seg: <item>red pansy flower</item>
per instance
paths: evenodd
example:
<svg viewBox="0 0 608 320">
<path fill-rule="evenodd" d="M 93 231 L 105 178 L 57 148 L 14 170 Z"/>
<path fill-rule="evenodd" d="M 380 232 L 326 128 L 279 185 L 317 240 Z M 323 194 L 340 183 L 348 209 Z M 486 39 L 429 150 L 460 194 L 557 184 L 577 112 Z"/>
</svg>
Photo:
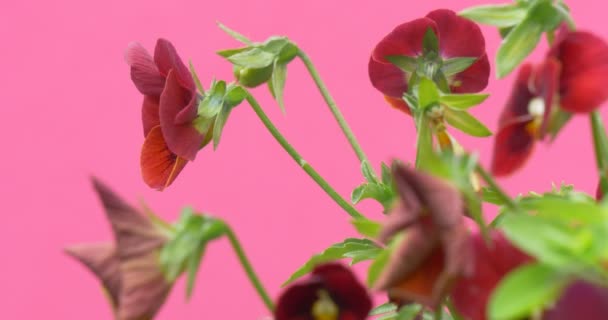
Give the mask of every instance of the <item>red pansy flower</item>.
<svg viewBox="0 0 608 320">
<path fill-rule="evenodd" d="M 475 62 L 465 70 L 455 75 L 448 76 L 448 82 L 451 92 L 458 93 L 472 93 L 481 91 L 487 86 L 490 70 L 489 62 L 485 50 L 485 41 L 479 27 L 470 20 L 460 17 L 450 10 L 442 9 L 433 11 L 423 18 L 418 19 L 399 25 L 376 46 L 371 56 L 368 67 L 370 79 L 374 87 L 384 94 L 386 99 L 392 106 L 409 114 L 409 108 L 402 98 L 403 94 L 408 91 L 408 80 L 411 75 L 390 62 L 387 57 L 394 56 L 406 56 L 412 58 L 419 58 L 440 67 L 446 59 L 462 57 L 476 58 Z M 427 57 L 423 57 L 423 39 L 428 29 L 433 31 L 438 39 L 439 45 L 439 52 Z"/>
<path fill-rule="evenodd" d="M 474 270 L 470 275 L 462 277 L 457 281 L 451 293 L 451 298 L 455 307 L 461 315 L 470 320 L 486 320 L 486 307 L 493 291 L 498 284 L 508 273 L 521 265 L 532 261 L 532 259 L 508 241 L 500 231 L 496 230 L 491 230 L 491 245 L 487 244 L 479 232 L 475 233 L 471 235 L 474 251 Z"/>
<path fill-rule="evenodd" d="M 472 248 L 464 219 L 465 206 L 460 192 L 447 182 L 440 179 L 403 166 L 396 166 L 393 176 L 400 196 L 400 200 L 390 214 L 381 232 L 380 240 L 385 241 L 400 232 L 405 232 L 405 238 L 395 249 L 385 269 L 380 276 L 375 286 L 378 289 L 387 291 L 392 300 L 402 303 L 417 302 L 435 308 L 449 291 L 455 280 L 464 275 L 470 275 L 472 268 Z"/>
<path fill-rule="evenodd" d="M 561 65 L 561 72 L 559 80 L 559 87 L 560 105 L 564 110 L 575 113 L 587 113 L 593 111 L 608 99 L 608 90 L 605 85 L 608 81 L 608 44 L 596 35 L 585 31 L 570 31 L 563 26 L 554 45 L 547 56 L 557 59 Z"/>
<path fill-rule="evenodd" d="M 94 179 L 93 184 L 101 200 L 114 234 L 114 243 L 86 244 L 75 245 L 65 249 L 67 253 L 85 265 L 100 280 L 112 303 L 116 319 L 125 320 L 132 320 L 153 319 L 171 290 L 172 284 L 167 281 L 161 267 L 159 259 L 160 251 L 169 239 L 166 231 L 160 228 L 125 202 L 102 183 Z"/>
<path fill-rule="evenodd" d="M 331 264 L 318 265 L 313 271 L 310 278 L 290 286 L 281 295 L 278 301 L 275 312 L 275 320 L 363 320 L 367 318 L 369 312 L 372 308 L 372 302 L 366 290 L 350 270 L 339 264 Z"/>
<path fill-rule="evenodd" d="M 173 45 L 168 40 L 158 39 L 153 57 L 138 43 L 131 44 L 127 50 L 126 59 L 131 68 L 131 77 L 136 87 L 144 96 L 142 111 L 142 118 L 145 140 L 141 155 L 141 167 L 144 180 L 149 186 L 161 190 L 170 185 L 188 162 L 195 159 L 197 153 L 210 138 L 210 132 L 199 132 L 193 123 L 197 117 L 198 95 L 194 81 L 188 69 L 178 55 Z"/>
<path fill-rule="evenodd" d="M 555 97 L 555 92 L 558 85 L 559 62 L 552 58 L 548 58 L 542 65 L 535 67 L 529 64 L 523 65 L 519 70 L 512 93 L 504 109 L 499 118 L 499 128 L 495 138 L 495 144 L 491 170 L 494 175 L 499 176 L 509 175 L 521 167 L 532 153 L 535 142 L 544 136 Z"/>
</svg>

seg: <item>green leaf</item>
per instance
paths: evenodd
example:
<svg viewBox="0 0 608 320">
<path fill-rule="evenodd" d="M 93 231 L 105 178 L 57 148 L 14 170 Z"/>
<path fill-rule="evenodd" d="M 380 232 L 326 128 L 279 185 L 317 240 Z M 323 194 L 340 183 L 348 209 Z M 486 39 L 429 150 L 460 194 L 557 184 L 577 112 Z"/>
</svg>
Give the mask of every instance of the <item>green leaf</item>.
<svg viewBox="0 0 608 320">
<path fill-rule="evenodd" d="M 412 57 L 401 55 L 396 55 L 392 56 L 386 56 L 386 59 L 400 69 L 406 72 L 410 73 L 414 73 L 417 69 L 418 63 L 417 59 Z"/>
<path fill-rule="evenodd" d="M 535 49 L 541 38 L 543 30 L 543 26 L 536 21 L 535 21 L 533 17 L 528 16 L 522 23 L 513 28 L 508 35 L 503 41 L 498 51 L 496 59 L 497 71 L 498 78 L 503 78 L 512 72 L 516 67 L 520 65 L 527 56 Z"/>
<path fill-rule="evenodd" d="M 452 76 L 464 71 L 470 67 L 478 59 L 474 57 L 460 57 L 458 58 L 452 58 L 444 60 L 443 65 L 441 69 L 446 76 Z"/>
<path fill-rule="evenodd" d="M 484 125 L 474 117 L 466 111 L 457 111 L 449 109 L 445 109 L 445 114 L 444 112 L 445 119 L 450 125 L 459 130 L 472 136 L 479 137 L 486 137 L 492 135 L 491 131 Z"/>
<path fill-rule="evenodd" d="M 374 173 L 373 169 L 367 160 L 365 160 L 361 162 L 361 170 L 363 175 L 368 182 L 376 183 L 379 182 L 377 178 Z"/>
<path fill-rule="evenodd" d="M 216 53 L 221 56 L 225 58 L 227 58 L 234 55 L 251 49 L 251 47 L 241 47 L 243 48 L 228 49 L 217 51 Z"/>
<path fill-rule="evenodd" d="M 393 250 L 389 248 L 385 248 L 379 253 L 375 259 L 370 265 L 368 269 L 367 283 L 368 287 L 372 288 L 388 262 L 392 251 Z"/>
<path fill-rule="evenodd" d="M 432 28 L 428 28 L 425 33 L 425 34 L 423 38 L 423 54 L 425 55 L 433 53 L 438 53 L 439 51 L 439 41 L 436 34 L 435 33 Z"/>
<path fill-rule="evenodd" d="M 233 63 L 242 67 L 258 69 L 266 67 L 272 64 L 275 59 L 275 55 L 269 52 L 263 50 L 259 48 L 254 47 L 247 50 L 243 51 L 227 57 L 228 60 Z"/>
<path fill-rule="evenodd" d="M 289 278 L 282 286 L 285 286 L 289 284 L 312 271 L 316 265 L 349 257 L 349 254 L 359 251 L 376 250 L 380 252 L 381 248 L 372 241 L 367 239 L 348 238 L 342 242 L 334 244 L 322 252 L 312 257 L 302 266 L 292 274 Z M 368 252 L 364 254 L 368 254 Z"/>
<path fill-rule="evenodd" d="M 383 161 L 381 164 L 381 171 L 382 179 L 382 183 L 386 185 L 392 185 L 393 182 L 391 170 Z"/>
<path fill-rule="evenodd" d="M 192 62 L 193 61 L 189 61 L 189 68 L 192 75 L 194 81 L 199 92 L 204 95 L 205 93 L 205 91 L 200 81 L 198 74 L 197 74 Z"/>
<path fill-rule="evenodd" d="M 246 91 L 238 85 L 231 84 L 228 89 L 221 109 L 219 113 L 217 114 L 213 128 L 213 145 L 215 150 L 219 144 L 223 130 L 230 114 L 233 108 L 242 102 L 242 101 L 247 95 Z"/>
<path fill-rule="evenodd" d="M 506 5 L 484 5 L 466 9 L 458 13 L 459 15 L 474 21 L 478 23 L 490 25 L 498 27 L 507 27 L 519 24 L 526 16 L 527 11 L 526 8 L 512 4 Z"/>
<path fill-rule="evenodd" d="M 438 70 L 434 75 L 433 80 L 436 84 L 437 87 L 441 92 L 446 93 L 450 93 L 451 91 L 447 77 L 442 70 Z"/>
<path fill-rule="evenodd" d="M 285 112 L 284 101 L 283 94 L 286 81 L 287 71 L 287 64 L 283 63 L 279 63 L 277 59 L 274 65 L 274 70 L 271 77 L 271 81 L 272 85 L 270 86 L 273 96 L 276 100 L 284 114 Z"/>
<path fill-rule="evenodd" d="M 445 94 L 440 97 L 440 103 L 454 109 L 462 110 L 467 109 L 480 104 L 484 102 L 489 96 L 488 94 Z"/>
<path fill-rule="evenodd" d="M 502 198 L 495 189 L 494 189 L 490 187 L 483 187 L 482 190 L 482 197 L 483 201 L 497 205 L 501 205 L 501 206 L 506 204 Z"/>
<path fill-rule="evenodd" d="M 435 105 L 439 102 L 440 96 L 439 91 L 435 83 L 431 80 L 424 77 L 420 79 L 418 87 L 417 94 L 419 105 L 423 110 L 431 106 Z"/>
<path fill-rule="evenodd" d="M 391 208 L 393 201 L 395 197 L 395 193 L 392 186 L 378 183 L 364 183 L 353 190 L 351 194 L 351 201 L 354 205 L 365 199 L 374 199 L 378 201 L 383 207 L 385 212 Z"/>
<path fill-rule="evenodd" d="M 230 36 L 236 40 L 248 45 L 253 45 L 253 42 L 243 35 L 231 29 L 223 24 L 219 22 L 217 22 L 218 27 Z"/>
<path fill-rule="evenodd" d="M 564 18 L 553 3 L 555 1 L 549 0 L 539 0 L 529 9 L 527 17 L 533 18 L 536 22 L 540 24 L 545 32 L 553 31 L 557 29 Z"/>
<path fill-rule="evenodd" d="M 525 318 L 543 309 L 551 304 L 559 295 L 562 289 L 567 284 L 567 278 L 561 277 L 559 273 L 554 269 L 545 265 L 539 264 L 532 264 L 523 266 L 508 274 L 500 283 L 491 296 L 489 304 L 489 318 L 497 320 L 508 320 Z"/>
<path fill-rule="evenodd" d="M 351 221 L 358 233 L 365 237 L 372 238 L 377 238 L 380 232 L 382 225 L 378 222 L 372 220 L 360 218 L 359 219 L 355 219 Z"/>
<path fill-rule="evenodd" d="M 216 82 L 214 81 L 211 86 L 209 90 L 203 99 L 199 102 L 197 114 L 201 118 L 207 119 L 215 117 L 220 111 L 223 105 L 224 99 L 226 92 L 226 84 L 224 81 L 220 81 Z"/>
<path fill-rule="evenodd" d="M 541 197 L 526 197 L 518 202 L 522 209 L 535 211 L 545 217 L 549 218 L 553 217 L 562 219 L 566 219 L 571 222 L 597 223 L 608 217 L 607 209 L 598 205 L 593 201 L 589 199 L 581 199 L 577 200 L 570 198 L 551 195 L 546 195 Z"/>
<path fill-rule="evenodd" d="M 380 315 L 386 313 L 393 312 L 397 311 L 397 307 L 394 303 L 388 302 L 385 303 L 374 308 L 370 311 L 369 316 L 373 316 Z"/>
</svg>

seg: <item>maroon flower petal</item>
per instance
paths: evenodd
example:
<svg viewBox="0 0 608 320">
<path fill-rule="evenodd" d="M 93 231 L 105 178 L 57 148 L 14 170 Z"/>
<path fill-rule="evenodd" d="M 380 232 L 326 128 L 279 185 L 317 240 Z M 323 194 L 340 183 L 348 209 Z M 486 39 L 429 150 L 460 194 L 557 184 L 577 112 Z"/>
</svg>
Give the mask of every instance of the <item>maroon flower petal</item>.
<svg viewBox="0 0 608 320">
<path fill-rule="evenodd" d="M 495 138 L 495 143 L 491 168 L 492 173 L 496 176 L 506 176 L 511 174 L 522 167 L 531 155 L 533 150 L 535 140 L 534 136 L 530 134 L 527 127 L 531 121 L 524 121 L 522 122 L 516 122 L 506 125 L 499 130 Z"/>
<path fill-rule="evenodd" d="M 446 58 L 457 57 L 480 57 L 485 54 L 485 40 L 478 25 L 471 21 L 461 17 L 451 10 L 443 9 L 439 9 L 428 14 L 427 17 L 436 23 L 438 32 L 440 39 L 439 43 L 442 56 Z"/>
<path fill-rule="evenodd" d="M 319 277 L 328 291 L 331 297 L 340 309 L 340 319 L 342 319 L 343 313 L 347 312 L 354 316 L 356 320 L 362 320 L 366 319 L 369 312 L 372 308 L 372 303 L 367 291 L 350 270 L 339 264 L 327 264 L 316 267 L 312 274 Z"/>
<path fill-rule="evenodd" d="M 608 99 L 608 91 L 605 86 L 608 80 L 608 46 L 604 40 L 591 33 L 582 31 L 566 33 L 550 52 L 549 55 L 554 56 L 562 63 L 562 70 L 560 80 L 560 86 L 561 104 L 564 109 L 571 112 L 589 112 L 600 106 L 604 102 Z"/>
<path fill-rule="evenodd" d="M 158 39 L 155 49 L 154 60 L 160 71 L 167 78 L 170 70 L 175 70 L 177 79 L 182 86 L 193 91 L 195 90 L 195 84 L 190 72 L 177 53 L 175 48 L 168 40 L 162 39 Z"/>
<path fill-rule="evenodd" d="M 531 64 L 524 64 L 519 70 L 517 77 L 515 81 L 511 95 L 504 109 L 499 118 L 499 127 L 509 124 L 523 116 L 529 116 L 529 111 L 528 109 L 530 101 L 535 97 L 529 86 L 531 77 L 532 78 L 534 69 Z"/>
<path fill-rule="evenodd" d="M 608 315 L 608 288 L 598 286 L 578 280 L 567 288 L 551 310 L 545 313 L 542 318 L 544 320 L 570 320 L 574 319 L 597 320 L 604 320 Z"/>
<path fill-rule="evenodd" d="M 450 88 L 453 93 L 475 93 L 484 90 L 487 86 L 490 73 L 490 64 L 487 55 L 483 54 L 478 60 L 465 70 L 455 75 L 450 82 Z"/>
<path fill-rule="evenodd" d="M 186 160 L 175 155 L 168 147 L 164 140 L 160 126 L 151 129 L 144 142 L 141 153 L 141 167 L 143 179 L 146 184 L 152 188 L 162 190 L 172 184 L 175 179 L 187 164 Z"/>
<path fill-rule="evenodd" d="M 404 93 L 408 91 L 407 78 L 407 74 L 391 63 L 389 62 L 380 62 L 371 57 L 370 58 L 368 69 L 369 75 L 372 85 L 381 92 L 386 95 L 400 100 Z"/>
<path fill-rule="evenodd" d="M 397 26 L 393 31 L 383 38 L 373 51 L 372 56 L 374 60 L 379 62 L 390 63 L 386 58 L 387 56 L 400 55 L 415 57 L 422 53 L 422 45 L 424 36 L 428 29 L 430 28 L 439 36 L 437 32 L 437 25 L 431 20 L 427 18 L 420 18 Z"/>
<path fill-rule="evenodd" d="M 540 137 L 544 136 L 547 129 L 552 111 L 555 96 L 556 96 L 558 87 L 559 77 L 561 67 L 559 61 L 549 56 L 537 69 L 535 77 L 535 85 L 537 96 L 543 97 L 545 108 L 542 123 L 539 134 Z"/>
<path fill-rule="evenodd" d="M 310 314 L 313 305 L 318 298 L 318 291 L 323 289 L 322 282 L 317 280 L 291 285 L 288 289 L 283 292 L 277 302 L 275 313 L 275 320 L 288 320 L 303 319 L 307 320 L 312 319 Z"/>
<path fill-rule="evenodd" d="M 177 78 L 177 72 L 171 70 L 168 75 L 166 82 L 165 88 L 160 98 L 159 108 L 160 122 L 164 139 L 167 145 L 171 151 L 180 157 L 189 160 L 194 160 L 198 151 L 201 147 L 205 136 L 197 131 L 192 122 L 197 116 L 197 98 L 195 93 L 184 87 L 180 83 Z"/>
<path fill-rule="evenodd" d="M 131 68 L 131 78 L 137 89 L 138 89 L 142 94 L 159 97 L 164 87 L 164 77 L 159 71 L 151 56 L 141 44 L 134 42 L 129 45 L 126 52 L 126 59 Z"/>
<path fill-rule="evenodd" d="M 147 136 L 151 129 L 159 125 L 160 125 L 159 112 L 159 97 L 145 95 L 142 107 L 142 120 L 144 132 L 144 137 Z"/>
</svg>

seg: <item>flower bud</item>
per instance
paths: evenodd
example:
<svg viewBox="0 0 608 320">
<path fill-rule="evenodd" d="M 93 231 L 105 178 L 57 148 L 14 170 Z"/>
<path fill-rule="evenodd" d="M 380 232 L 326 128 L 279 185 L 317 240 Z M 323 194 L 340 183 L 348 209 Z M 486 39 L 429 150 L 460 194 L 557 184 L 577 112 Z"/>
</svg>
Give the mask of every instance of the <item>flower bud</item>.
<svg viewBox="0 0 608 320">
<path fill-rule="evenodd" d="M 253 88 L 265 83 L 271 78 L 273 71 L 273 65 L 271 64 L 267 66 L 262 68 L 253 68 L 243 67 L 236 65 L 234 67 L 234 76 L 243 87 Z"/>
</svg>

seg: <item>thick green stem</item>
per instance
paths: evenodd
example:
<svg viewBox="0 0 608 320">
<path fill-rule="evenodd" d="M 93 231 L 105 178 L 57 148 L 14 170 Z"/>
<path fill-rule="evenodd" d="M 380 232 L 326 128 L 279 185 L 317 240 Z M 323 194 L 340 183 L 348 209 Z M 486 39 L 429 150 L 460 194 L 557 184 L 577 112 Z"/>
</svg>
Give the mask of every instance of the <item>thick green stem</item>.
<svg viewBox="0 0 608 320">
<path fill-rule="evenodd" d="M 352 131 L 343 116 L 338 107 L 321 78 L 309 57 L 308 57 L 304 51 L 298 49 L 298 56 L 302 61 L 306 67 L 314 81 L 329 108 L 358 158 L 362 162 L 366 161 L 369 162 L 365 154 Z"/>
<path fill-rule="evenodd" d="M 600 114 L 596 111 L 593 111 L 590 116 L 593 140 L 596 162 L 600 178 L 600 189 L 603 195 L 608 191 L 608 139 L 606 136 L 604 125 Z"/>
<path fill-rule="evenodd" d="M 328 195 L 353 218 L 365 218 L 362 214 L 334 190 L 329 184 L 312 166 L 305 161 L 302 157 L 277 129 L 265 113 L 259 104 L 252 95 L 248 93 L 247 100 L 257 115 L 271 134 L 290 156 Z"/>
<path fill-rule="evenodd" d="M 268 294 L 262 284 L 254 270 L 245 254 L 243 249 L 239 241 L 234 233 L 230 227 L 227 227 L 226 234 L 244 270 L 256 291 L 263 301 L 266 306 L 270 312 L 274 312 L 274 305 L 273 301 Z"/>
</svg>

